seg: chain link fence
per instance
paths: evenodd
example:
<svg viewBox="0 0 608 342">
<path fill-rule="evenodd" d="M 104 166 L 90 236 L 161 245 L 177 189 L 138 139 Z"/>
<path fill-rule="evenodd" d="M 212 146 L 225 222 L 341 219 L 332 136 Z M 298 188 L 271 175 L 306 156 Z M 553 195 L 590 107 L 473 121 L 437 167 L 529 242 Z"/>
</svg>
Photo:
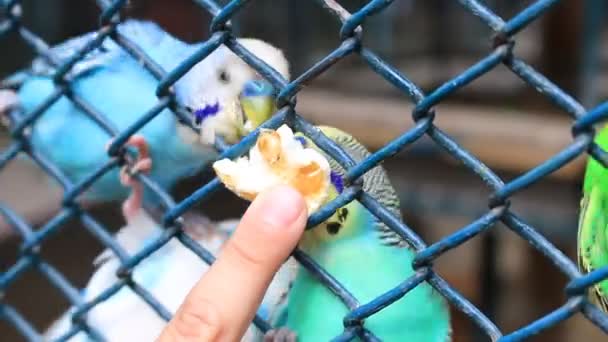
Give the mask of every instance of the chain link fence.
<svg viewBox="0 0 608 342">
<path fill-rule="evenodd" d="M 39 340 L 39 332 L 16 308 L 6 303 L 1 294 L 28 270 L 36 270 L 64 295 L 75 308 L 72 328 L 60 340 L 65 340 L 83 330 L 92 338 L 103 340 L 103 334 L 87 324 L 83 317 L 96 305 L 127 285 L 164 319 L 170 319 L 170 312 L 130 278 L 132 269 L 174 237 L 208 263 L 213 262 L 213 256 L 182 231 L 179 218 L 190 208 L 205 201 L 222 186 L 216 178 L 177 203 L 145 174 L 136 176 L 163 201 L 166 208 L 162 221 L 167 233 L 132 257 L 121 258 L 120 281 L 91 302 L 84 302 L 78 290 L 54 267 L 40 256 L 40 247 L 52 234 L 61 234 L 62 224 L 75 217 L 95 237 L 118 255 L 124 256 L 121 246 L 114 241 L 106 228 L 75 200 L 104 174 L 121 166 L 126 161 L 120 150 L 128 138 L 157 116 L 166 107 L 187 122 L 190 113 L 175 102 L 171 86 L 197 63 L 223 44 L 233 51 L 279 90 L 276 99 L 279 111 L 262 126 L 275 129 L 284 123 L 310 137 L 347 170 L 345 191 L 309 218 L 308 227 L 313 227 L 327 219 L 341 206 L 356 199 L 417 251 L 414 263 L 415 274 L 397 287 L 367 303 L 361 303 L 302 251 L 294 250 L 294 257 L 337 295 L 349 309 L 343 333 L 337 340 L 349 340 L 358 337 L 364 340 L 377 340 L 373 331 L 368 331 L 361 322 L 403 296 L 422 281 L 428 282 L 455 308 L 473 321 L 491 340 L 510 341 L 523 340 L 557 324 L 580 312 L 599 328 L 608 334 L 608 316 L 586 300 L 586 288 L 608 277 L 608 268 L 598 269 L 583 277 L 575 264 L 518 214 L 510 209 L 510 197 L 566 165 L 580 155 L 588 153 L 606 166 L 608 155 L 593 142 L 593 125 L 608 116 L 608 102 L 589 110 L 512 52 L 518 33 L 556 5 L 559 0 L 542 0 L 534 2 L 509 20 L 502 19 L 479 0 L 458 0 L 463 11 L 468 11 L 495 33 L 489 39 L 491 46 L 487 55 L 452 79 L 427 94 L 398 70 L 361 42 L 366 18 L 393 10 L 393 0 L 372 0 L 351 14 L 334 0 L 315 0 L 318 4 L 341 24 L 340 45 L 292 81 L 288 81 L 237 42 L 229 20 L 238 13 L 255 7 L 256 1 L 234 0 L 223 6 L 208 0 L 194 0 L 197 5 L 213 17 L 209 36 L 198 51 L 171 70 L 164 70 L 139 47 L 115 30 L 122 19 L 120 12 L 129 1 L 97 1 L 102 11 L 96 38 L 71 56 L 55 56 L 46 42 L 23 24 L 20 0 L 4 0 L 1 6 L 5 18 L 0 22 L 0 37 L 16 32 L 34 52 L 56 67 L 53 77 L 55 88 L 53 95 L 31 112 L 19 117 L 12 117 L 10 124 L 11 145 L 0 154 L 0 171 L 20 154 L 26 154 L 42 169 L 62 185 L 64 195 L 60 212 L 36 230 L 5 204 L 0 204 L 0 213 L 22 240 L 19 260 L 0 275 L 0 316 L 29 340 Z M 433 120 L 442 113 L 433 108 L 447 97 L 502 64 L 572 118 L 572 143 L 538 166 L 507 182 L 443 131 Z M 432 263 L 443 254 L 492 229 L 499 221 L 549 259 L 571 281 L 565 289 L 568 299 L 561 307 L 514 332 L 501 331 L 493 321 L 433 270 Z M 387 158 L 410 146 L 423 136 L 429 137 L 436 145 L 479 177 L 493 193 L 488 200 L 488 210 L 476 220 L 429 246 L 404 223 L 397 219 L 374 198 L 361 189 L 360 177 Z M 298 113 L 296 102 L 298 91 L 349 55 L 355 55 L 416 105 L 409 118 L 404 113 L 403 120 L 413 120 L 415 125 L 361 162 L 356 164 L 331 139 L 315 133 L 313 126 Z M 74 66 L 107 39 L 111 39 L 135 59 L 158 80 L 158 103 L 126 131 L 116 131 L 105 116 L 70 88 L 69 73 Z M 27 129 L 61 97 L 66 97 L 115 138 L 111 149 L 111 161 L 80 183 L 74 184 L 48 160 L 29 145 Z M 247 152 L 256 139 L 257 130 L 235 145 L 222 147 L 222 157 L 234 158 Z M 271 328 L 268 322 L 257 316 L 254 322 L 263 332 Z"/>
</svg>

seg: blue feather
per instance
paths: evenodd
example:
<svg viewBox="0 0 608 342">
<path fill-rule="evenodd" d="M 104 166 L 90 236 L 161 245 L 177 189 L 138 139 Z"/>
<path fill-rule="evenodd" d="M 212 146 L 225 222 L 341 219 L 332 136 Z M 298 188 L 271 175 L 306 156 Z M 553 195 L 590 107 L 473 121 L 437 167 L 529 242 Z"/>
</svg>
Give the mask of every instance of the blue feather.
<svg viewBox="0 0 608 342">
<path fill-rule="evenodd" d="M 75 66 L 71 89 L 95 109 L 103 114 L 119 132 L 124 131 L 159 101 L 155 94 L 158 81 L 135 60 L 109 39 L 105 39 L 104 50 L 95 50 Z M 80 182 L 104 165 L 109 159 L 105 147 L 111 136 L 99 126 L 66 97 L 62 96 L 33 125 L 31 135 L 32 146 L 60 168 L 73 183 Z M 215 151 L 194 146 L 183 141 L 177 130 L 178 121 L 173 113 L 167 108 L 136 133 L 144 135 L 149 145 L 153 166 L 150 177 L 168 190 L 180 179 L 194 174 L 215 157 Z M 146 51 L 155 61 L 169 71 L 195 48 L 172 37 L 154 23 L 130 20 L 118 26 L 119 31 Z M 25 79 L 18 92 L 24 113 L 30 113 L 54 91 L 55 87 L 50 77 L 52 67 L 38 61 L 37 69 L 29 78 Z M 85 194 L 85 198 L 96 201 L 113 201 L 125 199 L 129 190 L 120 184 L 117 168 L 97 179 Z M 66 58 L 96 35 L 89 33 L 53 48 L 58 56 Z M 150 194 L 146 192 L 146 200 L 152 200 Z"/>
</svg>

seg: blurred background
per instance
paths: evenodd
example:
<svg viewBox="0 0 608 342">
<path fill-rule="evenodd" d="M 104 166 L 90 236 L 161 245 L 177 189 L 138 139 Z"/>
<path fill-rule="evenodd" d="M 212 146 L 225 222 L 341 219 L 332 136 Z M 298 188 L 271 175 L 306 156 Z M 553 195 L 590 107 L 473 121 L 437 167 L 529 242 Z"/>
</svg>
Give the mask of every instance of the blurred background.
<svg viewBox="0 0 608 342">
<path fill-rule="evenodd" d="M 570 118 L 503 66 L 498 67 L 437 105 L 436 124 L 508 181 L 549 158 L 571 142 Z M 439 273 L 494 320 L 504 333 L 519 328 L 564 304 L 566 278 L 524 241 L 501 225 L 442 256 L 434 263 Z M 396 0 L 389 9 L 365 22 L 364 43 L 393 65 L 426 92 L 430 92 L 491 52 L 491 30 L 454 0 Z M 603 0 L 564 0 L 516 36 L 515 53 L 590 108 L 608 97 L 608 25 L 603 25 L 600 15 L 608 13 Z M 424 138 L 415 144 L 384 163 L 400 194 L 405 221 L 429 244 L 461 228 L 487 211 L 488 190 L 479 179 Z M 350 132 L 372 150 L 377 149 L 412 126 L 411 111 L 413 107 L 409 99 L 369 69 L 357 56 L 347 57 L 299 93 L 297 110 L 315 123 L 332 125 Z M 292 75 L 297 76 L 339 45 L 339 23 L 312 0 L 255 0 L 232 21 L 238 35 L 264 39 L 284 50 L 292 65 Z M 575 261 L 577 216 L 585 157 L 580 158 L 512 198 L 512 208 Z M 23 0 L 24 23 L 51 44 L 97 28 L 99 11 L 94 1 Z M 42 172 L 15 161 L 0 172 L 0 200 L 38 227 L 58 211 L 60 194 L 47 187 Z M 78 286 L 84 286 L 92 271 L 91 261 L 104 247 L 75 222 L 68 222 L 63 232 L 49 239 L 42 247 L 42 255 Z M 126 15 L 153 20 L 184 41 L 207 39 L 210 16 L 189 0 L 133 1 Z M 67 307 L 68 302 L 41 276 L 31 271 L 9 288 L 1 299 L 12 304 L 40 330 Z M 580 314 L 534 338 L 535 342 L 594 341 L 606 338 Z M 28 65 L 34 54 L 14 35 L 0 41 L 0 78 Z M 221 193 L 197 208 L 214 218 L 240 216 L 246 205 L 229 193 Z M 19 237 L 11 236 L 7 223 L 0 221 L 0 271 L 5 271 L 17 260 Z M 453 309 L 455 341 L 487 341 L 462 314 Z M 533 2 L 521 0 L 489 0 L 483 1 L 506 20 Z M 115 230 L 123 224 L 118 205 L 92 208 L 93 216 Z M 186 181 L 173 193 L 177 200 L 185 197 L 211 177 L 207 174 Z M 8 324 L 0 320 L 0 335 L 5 342 L 22 340 Z M 338 1 L 350 11 L 361 7 L 366 1 Z M 8 145 L 8 136 L 5 131 L 0 132 L 0 148 Z"/>
</svg>

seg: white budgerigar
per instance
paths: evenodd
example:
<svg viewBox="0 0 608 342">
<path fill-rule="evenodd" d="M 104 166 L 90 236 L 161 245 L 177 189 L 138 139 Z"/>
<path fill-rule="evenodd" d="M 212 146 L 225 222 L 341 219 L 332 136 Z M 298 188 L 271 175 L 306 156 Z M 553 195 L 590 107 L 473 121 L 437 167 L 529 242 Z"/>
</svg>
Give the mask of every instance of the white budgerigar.
<svg viewBox="0 0 608 342">
<path fill-rule="evenodd" d="M 132 279 L 151 294 L 168 310 L 174 314 L 190 290 L 209 267 L 206 263 L 174 237 L 168 243 L 144 260 L 132 270 Z M 166 323 L 147 303 L 128 287 L 125 286 L 108 299 L 98 304 L 87 313 L 86 323 L 97 330 L 108 342 L 154 341 L 163 329 Z M 129 255 L 133 255 L 160 236 L 163 230 L 142 207 L 142 185 L 126 173 L 123 168 L 120 182 L 132 188 L 131 196 L 124 202 L 122 209 L 127 223 L 116 235 L 115 239 Z M 200 215 L 190 214 L 184 216 L 184 229 L 189 235 L 215 255 L 239 223 L 237 219 L 213 222 Z M 97 268 L 83 292 L 85 301 L 91 301 L 118 281 L 116 272 L 120 265 L 119 259 L 108 248 L 95 261 Z M 291 282 L 295 277 L 297 264 L 291 257 L 275 276 L 265 296 L 259 311 L 263 318 L 268 319 L 274 314 L 278 305 L 285 297 Z M 153 165 L 148 153 L 148 147 L 143 137 L 136 135 L 129 140 L 128 144 L 135 146 L 141 151 L 132 171 L 148 172 Z M 46 341 L 53 341 L 70 330 L 72 308 L 47 329 L 44 337 Z M 263 334 L 252 324 L 242 341 L 261 341 Z M 74 342 L 90 341 L 90 337 L 84 332 L 80 332 L 67 341 Z"/>
</svg>

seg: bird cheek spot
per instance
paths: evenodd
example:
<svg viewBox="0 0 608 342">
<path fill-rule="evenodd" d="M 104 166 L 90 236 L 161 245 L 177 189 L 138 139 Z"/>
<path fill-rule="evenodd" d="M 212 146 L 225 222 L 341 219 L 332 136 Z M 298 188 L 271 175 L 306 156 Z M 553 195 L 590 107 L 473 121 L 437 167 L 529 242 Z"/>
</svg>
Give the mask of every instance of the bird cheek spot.
<svg viewBox="0 0 608 342">
<path fill-rule="evenodd" d="M 306 148 L 308 144 L 307 143 L 306 139 L 304 137 L 300 136 L 296 136 L 295 139 L 298 140 L 303 147 Z"/>
<path fill-rule="evenodd" d="M 195 123 L 196 125 L 200 125 L 208 118 L 214 116 L 218 114 L 220 109 L 219 102 L 215 102 L 217 103 L 210 105 L 206 105 L 204 108 L 196 110 L 194 114 Z"/>
<path fill-rule="evenodd" d="M 342 178 L 339 174 L 332 170 L 330 174 L 330 178 L 331 182 L 334 186 L 339 194 L 340 194 L 343 192 L 344 188 L 344 183 Z"/>
<path fill-rule="evenodd" d="M 342 222 L 346 221 L 347 218 L 349 213 L 347 208 L 339 208 L 337 214 L 338 212 L 338 219 Z"/>
<path fill-rule="evenodd" d="M 331 235 L 336 235 L 339 231 L 341 227 L 341 224 L 336 222 L 328 222 L 326 226 L 327 232 Z"/>
</svg>

